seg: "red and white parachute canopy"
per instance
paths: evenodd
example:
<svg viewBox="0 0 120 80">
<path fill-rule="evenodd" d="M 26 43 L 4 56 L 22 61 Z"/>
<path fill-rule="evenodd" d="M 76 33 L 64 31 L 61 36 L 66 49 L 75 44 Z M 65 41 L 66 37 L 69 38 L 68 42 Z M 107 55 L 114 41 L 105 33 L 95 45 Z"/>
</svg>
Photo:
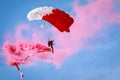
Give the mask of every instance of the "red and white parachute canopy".
<svg viewBox="0 0 120 80">
<path fill-rule="evenodd" d="M 30 11 L 27 15 L 27 17 L 29 21 L 36 20 L 44 20 L 50 23 L 56 27 L 59 31 L 64 32 L 62 31 L 70 32 L 69 28 L 73 23 L 74 21 L 72 17 L 70 17 L 70 15 L 59 9 L 51 7 L 38 7 L 40 8 L 36 8 Z"/>
</svg>

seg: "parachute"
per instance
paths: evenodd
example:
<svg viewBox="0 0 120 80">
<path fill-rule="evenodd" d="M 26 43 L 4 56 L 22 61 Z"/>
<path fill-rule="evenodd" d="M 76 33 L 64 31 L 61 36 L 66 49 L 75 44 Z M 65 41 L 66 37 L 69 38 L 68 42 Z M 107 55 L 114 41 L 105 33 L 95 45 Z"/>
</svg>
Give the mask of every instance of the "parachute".
<svg viewBox="0 0 120 80">
<path fill-rule="evenodd" d="M 30 11 L 27 15 L 27 17 L 29 21 L 36 20 L 44 20 L 50 23 L 55 27 L 61 32 L 67 31 L 65 32 L 70 32 L 70 30 L 69 29 L 71 25 L 72 25 L 74 21 L 72 17 L 70 17 L 70 15 L 63 11 L 59 9 L 51 7 L 40 7 L 36 8 Z"/>
</svg>

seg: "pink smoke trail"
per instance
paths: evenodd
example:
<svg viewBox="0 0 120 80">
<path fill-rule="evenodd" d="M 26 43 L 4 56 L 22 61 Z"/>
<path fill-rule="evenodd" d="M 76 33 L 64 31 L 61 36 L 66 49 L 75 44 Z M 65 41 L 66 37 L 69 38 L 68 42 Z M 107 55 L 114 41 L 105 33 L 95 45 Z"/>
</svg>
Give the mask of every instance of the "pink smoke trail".
<svg viewBox="0 0 120 80">
<path fill-rule="evenodd" d="M 91 1 L 93 0 L 88 0 L 88 4 L 84 5 L 80 5 L 80 3 L 78 0 L 73 3 L 74 19 L 74 23 L 71 27 L 71 32 L 67 34 L 68 33 L 57 33 L 56 31 L 57 35 L 56 37 L 55 35 L 56 43 L 60 43 L 57 45 L 61 46 L 61 48 L 57 48 L 56 51 L 55 57 L 55 61 L 54 63 L 60 66 L 60 65 L 63 61 L 67 59 L 67 57 L 68 57 L 77 52 L 81 50 L 79 49 L 82 49 L 82 47 L 86 47 L 90 45 L 85 45 L 87 44 L 83 41 L 86 40 L 87 40 L 94 37 L 96 33 L 100 31 L 103 27 L 105 27 L 106 24 L 112 24 L 116 23 L 120 24 L 120 12 L 114 12 L 115 5 L 116 3 L 112 0 L 99 0 Z"/>
<path fill-rule="evenodd" d="M 50 28 L 46 30 L 41 31 L 36 27 L 32 27 L 26 24 L 22 24 L 18 26 L 17 27 L 16 31 L 13 37 L 11 37 L 8 39 L 6 40 L 10 40 L 11 38 L 14 40 L 11 40 L 13 44 L 19 45 L 17 44 L 22 43 L 30 44 L 28 43 L 30 43 L 34 45 L 37 43 L 43 44 L 46 46 L 47 41 L 46 38 L 45 34 L 48 32 L 53 34 L 54 42 L 55 42 L 54 49 L 55 50 L 53 56 L 53 64 L 54 64 L 58 67 L 56 68 L 60 68 L 61 64 L 70 56 L 76 53 L 81 50 L 84 45 L 84 47 L 89 46 L 83 41 L 94 37 L 95 34 L 104 27 L 106 26 L 103 26 L 109 23 L 110 24 L 116 23 L 120 24 L 120 13 L 118 12 L 114 12 L 113 9 L 114 11 L 115 2 L 112 0 L 97 0 L 93 1 L 89 0 L 88 4 L 84 5 L 80 5 L 80 3 L 79 1 L 75 1 L 73 4 L 73 8 L 74 16 L 73 14 L 74 19 L 74 23 L 71 27 L 70 29 L 70 33 L 63 32 L 63 33 L 60 32 L 53 28 Z M 38 55 L 37 53 L 34 57 L 34 58 L 43 59 L 41 60 L 49 62 L 49 57 L 47 57 L 51 54 L 49 52 L 47 53 L 43 53 Z M 23 33 L 23 31 L 26 31 L 29 37 L 26 37 Z M 30 51 L 29 51 L 25 54 L 29 54 Z M 9 58 L 11 59 L 10 56 Z M 8 62 L 9 64 L 9 59 Z M 6 44 L 6 41 L 5 42 Z M 33 57 L 32 58 L 33 60 Z"/>
</svg>

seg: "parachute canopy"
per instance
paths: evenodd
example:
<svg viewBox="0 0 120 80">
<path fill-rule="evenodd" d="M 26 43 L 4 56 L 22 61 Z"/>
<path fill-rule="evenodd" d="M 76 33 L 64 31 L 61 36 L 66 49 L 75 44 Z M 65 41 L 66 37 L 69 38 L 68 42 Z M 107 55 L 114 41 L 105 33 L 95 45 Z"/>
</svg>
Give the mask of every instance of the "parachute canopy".
<svg viewBox="0 0 120 80">
<path fill-rule="evenodd" d="M 60 32 L 65 32 L 63 31 L 70 32 L 69 28 L 73 23 L 74 21 L 72 17 L 70 17 L 70 15 L 59 9 L 51 7 L 38 7 L 40 8 L 36 8 L 30 11 L 27 15 L 27 17 L 29 21 L 36 20 L 44 20 L 50 23 L 57 28 Z"/>
</svg>

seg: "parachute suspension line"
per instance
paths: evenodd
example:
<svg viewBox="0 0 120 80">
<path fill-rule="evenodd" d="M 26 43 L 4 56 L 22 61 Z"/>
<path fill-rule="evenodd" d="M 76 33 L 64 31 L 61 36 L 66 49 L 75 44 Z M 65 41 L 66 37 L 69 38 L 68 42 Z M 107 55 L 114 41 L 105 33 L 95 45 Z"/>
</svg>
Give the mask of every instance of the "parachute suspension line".
<svg viewBox="0 0 120 80">
<path fill-rule="evenodd" d="M 43 20 L 40 26 L 43 30 L 46 26 L 46 22 L 44 21 Z"/>
<path fill-rule="evenodd" d="M 44 20 L 43 25 L 46 25 L 46 21 L 45 22 Z"/>
</svg>

